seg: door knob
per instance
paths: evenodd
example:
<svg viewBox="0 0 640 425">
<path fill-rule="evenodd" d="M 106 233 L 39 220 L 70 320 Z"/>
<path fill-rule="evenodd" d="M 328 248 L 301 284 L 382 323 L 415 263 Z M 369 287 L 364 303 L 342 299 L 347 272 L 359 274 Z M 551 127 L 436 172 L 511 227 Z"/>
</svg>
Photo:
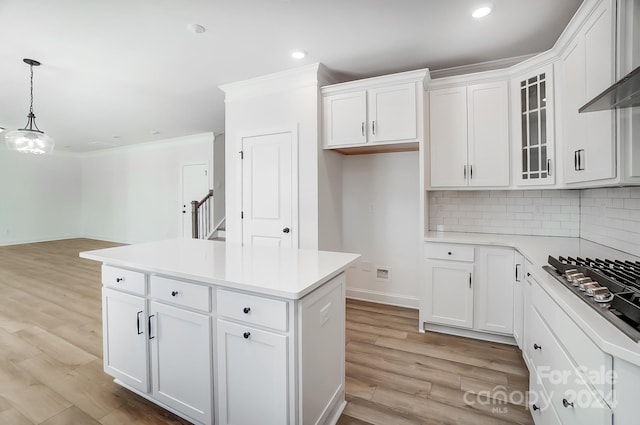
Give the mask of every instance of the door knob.
<svg viewBox="0 0 640 425">
<path fill-rule="evenodd" d="M 283 233 L 289 233 L 290 231 L 291 230 L 287 227 L 286 226 L 283 230 Z"/>
</svg>

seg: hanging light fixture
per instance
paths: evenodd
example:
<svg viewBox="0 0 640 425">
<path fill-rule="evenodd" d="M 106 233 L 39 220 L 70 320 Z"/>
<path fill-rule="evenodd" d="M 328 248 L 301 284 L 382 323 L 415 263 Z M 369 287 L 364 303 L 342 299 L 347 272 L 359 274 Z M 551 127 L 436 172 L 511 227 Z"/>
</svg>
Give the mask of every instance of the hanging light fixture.
<svg viewBox="0 0 640 425">
<path fill-rule="evenodd" d="M 33 66 L 40 66 L 40 62 L 32 59 L 23 59 L 24 62 L 30 66 L 30 108 L 27 123 L 23 129 L 9 131 L 5 133 L 5 139 L 8 149 L 26 153 L 41 154 L 48 154 L 52 153 L 54 146 L 54 139 L 39 130 L 34 119 L 36 118 L 33 112 Z"/>
</svg>

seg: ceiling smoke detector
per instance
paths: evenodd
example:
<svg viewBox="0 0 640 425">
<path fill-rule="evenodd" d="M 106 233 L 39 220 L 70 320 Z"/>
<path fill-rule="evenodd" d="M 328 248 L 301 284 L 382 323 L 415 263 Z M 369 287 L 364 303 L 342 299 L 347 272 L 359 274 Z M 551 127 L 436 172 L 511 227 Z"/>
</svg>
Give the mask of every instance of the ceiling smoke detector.
<svg viewBox="0 0 640 425">
<path fill-rule="evenodd" d="M 200 34 L 205 32 L 206 30 L 207 29 L 203 26 L 199 24 L 192 23 L 187 25 L 187 30 L 195 34 Z"/>
</svg>

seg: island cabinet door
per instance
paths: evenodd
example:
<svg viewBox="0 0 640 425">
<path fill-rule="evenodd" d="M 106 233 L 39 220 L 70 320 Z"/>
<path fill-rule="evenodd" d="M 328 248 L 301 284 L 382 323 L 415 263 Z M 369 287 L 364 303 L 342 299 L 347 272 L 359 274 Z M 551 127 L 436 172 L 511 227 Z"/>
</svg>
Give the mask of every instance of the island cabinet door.
<svg viewBox="0 0 640 425">
<path fill-rule="evenodd" d="M 150 331 L 153 398 L 202 423 L 212 423 L 213 386 L 212 369 L 212 329 L 210 316 L 189 311 L 161 303 L 152 301 L 150 305 Z"/>
<path fill-rule="evenodd" d="M 218 400 L 219 418 L 218 424 L 229 425 L 255 424 L 268 425 L 281 425 L 290 423 L 288 415 L 287 336 L 265 331 L 219 319 L 217 323 Z"/>
<path fill-rule="evenodd" d="M 104 368 L 105 372 L 129 386 L 145 393 L 149 392 L 149 376 L 147 332 L 147 313 L 146 302 L 144 298 L 124 293 L 104 287 L 102 291 L 103 313 L 103 331 L 104 343 L 103 348 Z"/>
</svg>

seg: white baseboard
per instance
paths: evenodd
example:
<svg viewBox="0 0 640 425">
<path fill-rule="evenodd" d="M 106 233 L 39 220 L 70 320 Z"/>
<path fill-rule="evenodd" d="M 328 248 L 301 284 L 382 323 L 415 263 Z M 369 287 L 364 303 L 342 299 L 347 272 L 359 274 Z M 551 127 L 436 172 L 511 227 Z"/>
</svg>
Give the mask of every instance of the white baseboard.
<svg viewBox="0 0 640 425">
<path fill-rule="evenodd" d="M 82 238 L 82 236 L 74 235 L 68 235 L 66 236 L 53 236 L 38 238 L 21 239 L 5 240 L 0 240 L 0 246 L 19 245 L 24 244 L 44 242 Z"/>
<path fill-rule="evenodd" d="M 419 305 L 419 299 L 415 297 L 391 293 L 386 293 L 361 289 L 351 289 L 347 288 L 346 293 L 347 298 L 359 300 L 379 303 L 414 309 L 418 309 Z"/>
<path fill-rule="evenodd" d="M 513 337 L 508 335 L 501 335 L 467 329 L 464 329 L 436 324 L 424 323 L 420 330 L 422 331 L 429 331 L 470 338 L 493 342 L 501 343 L 511 345 L 517 345 L 517 343 Z"/>
</svg>

